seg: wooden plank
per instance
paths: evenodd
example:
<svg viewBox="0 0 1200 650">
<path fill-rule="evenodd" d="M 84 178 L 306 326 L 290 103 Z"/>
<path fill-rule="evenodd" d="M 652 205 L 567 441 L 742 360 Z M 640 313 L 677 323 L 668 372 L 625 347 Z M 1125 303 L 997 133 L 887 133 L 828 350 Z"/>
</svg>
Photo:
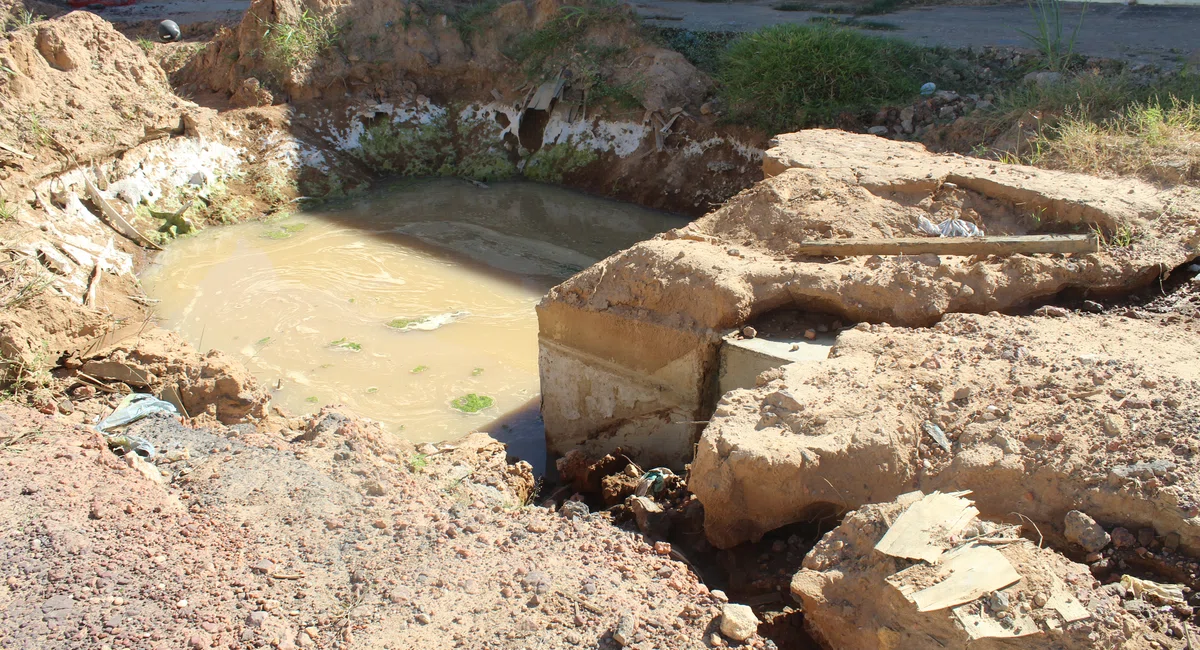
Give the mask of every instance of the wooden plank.
<svg viewBox="0 0 1200 650">
<path fill-rule="evenodd" d="M 983 237 L 927 237 L 884 239 L 853 239 L 815 240 L 801 243 L 790 251 L 794 257 L 840 257 L 870 255 L 917 255 L 929 253 L 943 255 L 993 255 L 1069 253 L 1088 253 L 1099 252 L 1099 241 L 1092 234 L 1066 235 L 995 236 Z"/>
</svg>

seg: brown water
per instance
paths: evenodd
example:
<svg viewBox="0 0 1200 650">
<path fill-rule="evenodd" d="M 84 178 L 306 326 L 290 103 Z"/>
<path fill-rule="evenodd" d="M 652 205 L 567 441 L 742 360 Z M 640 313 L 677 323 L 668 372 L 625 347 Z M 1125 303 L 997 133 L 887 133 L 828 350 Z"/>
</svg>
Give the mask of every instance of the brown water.
<svg viewBox="0 0 1200 650">
<path fill-rule="evenodd" d="M 323 404 L 345 403 L 353 412 L 382 422 L 389 430 L 415 441 L 440 441 L 488 426 L 501 415 L 524 408 L 524 417 L 510 416 L 508 422 L 537 420 L 529 412 L 538 395 L 536 304 L 548 288 L 609 254 L 686 221 L 681 218 L 534 183 L 509 183 L 480 188 L 463 181 L 440 179 L 404 182 L 282 221 L 212 228 L 172 244 L 141 277 L 147 293 L 158 300 L 157 315 L 202 350 L 216 348 L 237 356 L 273 394 L 273 402 L 295 413 L 314 412 Z M 453 401 L 469 394 L 490 397 L 494 404 L 473 415 L 452 408 Z M 397 320 L 422 320 L 404 329 Z"/>
</svg>

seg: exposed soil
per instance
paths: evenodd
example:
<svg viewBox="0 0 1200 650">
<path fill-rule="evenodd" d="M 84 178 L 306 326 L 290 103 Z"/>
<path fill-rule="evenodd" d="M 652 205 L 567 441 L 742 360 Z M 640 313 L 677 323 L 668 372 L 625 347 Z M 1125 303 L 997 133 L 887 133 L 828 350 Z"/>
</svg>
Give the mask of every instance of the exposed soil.
<svg viewBox="0 0 1200 650">
<path fill-rule="evenodd" d="M 179 44 L 133 43 L 152 34 L 153 18 L 116 30 L 98 15 L 79 11 L 14 29 L 0 39 L 0 177 L 5 216 L 0 222 L 0 351 L 8 400 L 0 404 L 0 537 L 6 556 L 0 593 L 0 644 L 15 647 L 617 648 L 812 647 L 801 624 L 828 648 L 909 647 L 924 624 L 948 647 L 965 647 L 960 628 L 944 617 L 898 619 L 874 546 L 910 489 L 969 489 L 988 525 L 1030 525 L 1003 552 L 1025 577 L 1011 598 L 1034 602 L 1048 579 L 1069 583 L 1091 618 L 1041 630 L 1040 644 L 1186 648 L 1191 642 L 1200 548 L 1198 286 L 1189 267 L 1200 244 L 1200 199 L 1192 186 L 1157 187 L 1132 179 L 1101 179 L 930 153 L 918 146 L 827 130 L 784 135 L 770 146 L 762 134 L 721 124 L 711 105 L 712 82 L 677 54 L 646 41 L 623 8 L 574 35 L 607 57 L 576 56 L 546 80 L 511 59 L 515 40 L 573 12 L 552 0 L 506 3 L 482 24 L 457 24 L 423 5 L 256 0 L 238 25 L 194 24 Z M 721 205 L 696 223 L 613 256 L 552 290 L 540 308 L 545 421 L 563 458 L 563 484 L 543 495 L 531 470 L 485 434 L 417 449 L 334 405 L 300 419 L 277 409 L 245 369 L 218 351 L 199 352 L 154 324 L 135 275 L 158 247 L 191 230 L 289 211 L 300 198 L 340 196 L 388 173 L 442 173 L 484 180 L 538 169 L 545 180 L 697 216 Z M 1130 240 L 1089 254 L 816 258 L 797 252 L 807 239 L 915 236 L 921 219 L 965 218 L 993 234 L 1136 233 Z M 728 330 L 763 320 L 842 330 L 831 359 L 763 374 L 757 387 L 713 395 L 715 350 Z M 340 37 L 313 58 L 282 68 L 264 52 L 269 26 L 297 22 L 307 11 L 332 11 Z M 92 426 L 134 390 L 174 403 L 182 416 L 152 415 L 125 432 L 154 444 L 156 457 L 122 456 Z M 1185 585 L 1186 601 L 1165 607 L 1111 587 L 1127 574 Z M 1105 542 L 1092 551 L 1063 524 L 1075 508 L 1091 514 Z M 588 99 L 586 75 L 631 94 L 626 103 Z M 545 110 L 525 108 L 544 81 L 570 80 Z M 755 607 L 756 623 L 725 604 L 729 597 Z M 876 125 L 909 134 L 899 111 Z M 942 97 L 930 113 L 963 103 Z"/>
</svg>

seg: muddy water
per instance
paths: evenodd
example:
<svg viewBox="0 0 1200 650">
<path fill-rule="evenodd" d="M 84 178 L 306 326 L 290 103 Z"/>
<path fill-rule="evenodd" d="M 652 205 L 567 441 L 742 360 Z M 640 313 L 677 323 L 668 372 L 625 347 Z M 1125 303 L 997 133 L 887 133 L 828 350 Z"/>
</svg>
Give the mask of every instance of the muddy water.
<svg viewBox="0 0 1200 650">
<path fill-rule="evenodd" d="M 237 356 L 273 394 L 273 402 L 295 413 L 314 412 L 323 404 L 342 403 L 361 415 L 381 421 L 391 431 L 415 441 L 441 441 L 488 425 L 504 414 L 509 426 L 532 426 L 538 389 L 535 305 L 548 288 L 599 259 L 658 232 L 687 223 L 684 219 L 535 183 L 511 183 L 482 188 L 455 179 L 399 183 L 335 205 L 270 222 L 213 228 L 173 243 L 141 278 L 149 296 L 158 299 L 157 316 L 203 350 L 215 348 Z M 454 409 L 454 400 L 471 394 L 492 399 L 492 405 L 472 415 Z"/>
</svg>

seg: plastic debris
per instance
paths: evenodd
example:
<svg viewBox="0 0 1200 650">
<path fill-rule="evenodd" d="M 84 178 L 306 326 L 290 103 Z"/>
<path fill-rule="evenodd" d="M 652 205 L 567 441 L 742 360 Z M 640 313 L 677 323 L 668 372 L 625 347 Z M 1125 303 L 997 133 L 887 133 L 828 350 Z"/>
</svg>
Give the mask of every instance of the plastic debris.
<svg viewBox="0 0 1200 650">
<path fill-rule="evenodd" d="M 936 84 L 932 82 L 927 82 L 921 86 L 920 90 L 920 94 L 927 97 L 932 95 L 936 92 L 937 88 Z"/>
<path fill-rule="evenodd" d="M 923 425 L 925 431 L 945 452 L 951 452 L 951 445 L 943 430 L 937 425 L 927 420 Z"/>
<path fill-rule="evenodd" d="M 174 21 L 168 20 L 163 20 L 158 26 L 158 33 L 159 37 L 162 42 L 174 42 L 180 40 L 181 36 L 181 31 L 179 27 Z"/>
<path fill-rule="evenodd" d="M 1125 574 L 1121 578 L 1120 582 L 1136 599 L 1147 595 L 1155 598 L 1166 604 L 1184 604 L 1185 600 L 1183 592 L 1183 584 L 1163 584 Z"/>
<path fill-rule="evenodd" d="M 644 497 L 650 494 L 657 494 L 663 490 L 665 478 L 671 476 L 675 476 L 671 469 L 661 467 L 648 470 L 641 478 L 635 490 L 635 496 Z"/>
<path fill-rule="evenodd" d="M 124 398 L 112 413 L 96 425 L 96 430 L 108 440 L 110 449 L 122 450 L 127 454 L 131 452 L 145 458 L 153 458 L 156 452 L 152 444 L 144 439 L 134 436 L 115 434 L 110 430 L 126 426 L 153 413 L 166 413 L 178 416 L 175 406 L 168 402 L 156 398 L 152 395 L 143 393 L 132 393 Z"/>
<path fill-rule="evenodd" d="M 972 223 L 959 219 L 948 219 L 936 225 L 930 220 L 924 217 L 919 218 L 919 228 L 928 235 L 942 237 L 984 237 L 984 231 Z"/>
</svg>

